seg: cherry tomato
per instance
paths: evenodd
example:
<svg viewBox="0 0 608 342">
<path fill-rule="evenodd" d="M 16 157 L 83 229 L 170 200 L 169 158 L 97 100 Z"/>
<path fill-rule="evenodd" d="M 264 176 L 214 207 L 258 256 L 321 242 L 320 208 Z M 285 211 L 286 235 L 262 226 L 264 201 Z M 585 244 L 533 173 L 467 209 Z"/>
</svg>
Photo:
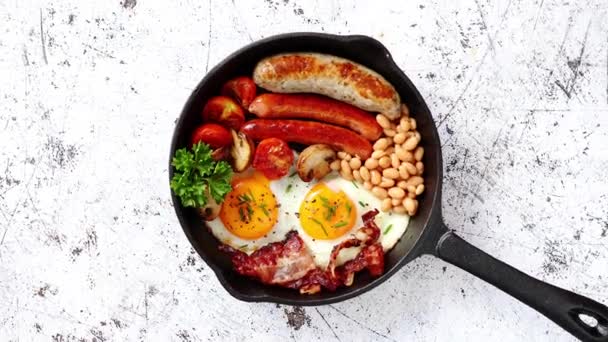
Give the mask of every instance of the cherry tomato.
<svg viewBox="0 0 608 342">
<path fill-rule="evenodd" d="M 293 152 L 285 141 L 277 138 L 269 138 L 261 141 L 256 149 L 253 162 L 253 167 L 265 175 L 269 179 L 279 179 L 287 174 L 294 160 Z"/>
<path fill-rule="evenodd" d="M 233 129 L 238 130 L 244 122 L 245 118 L 243 108 L 231 98 L 226 96 L 215 96 L 208 100 L 204 107 L 202 114 L 203 120 L 206 122 L 216 122 Z"/>
<path fill-rule="evenodd" d="M 221 90 L 221 94 L 232 98 L 236 100 L 243 108 L 247 109 L 251 103 L 254 99 L 256 95 L 257 88 L 254 82 L 251 78 L 245 76 L 241 76 L 230 80 L 226 82 L 223 86 Z"/>
<path fill-rule="evenodd" d="M 232 137 L 229 131 L 224 127 L 218 124 L 212 123 L 208 123 L 200 126 L 193 133 L 191 141 L 192 145 L 201 142 L 208 144 L 212 149 L 215 149 L 228 146 L 232 143 Z"/>
</svg>

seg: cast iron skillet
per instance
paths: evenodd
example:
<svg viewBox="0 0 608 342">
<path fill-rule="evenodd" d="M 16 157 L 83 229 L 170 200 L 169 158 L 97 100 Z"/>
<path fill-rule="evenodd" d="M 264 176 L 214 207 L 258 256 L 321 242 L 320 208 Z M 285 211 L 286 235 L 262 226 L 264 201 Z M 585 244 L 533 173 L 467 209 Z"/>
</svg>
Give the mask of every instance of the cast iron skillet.
<svg viewBox="0 0 608 342">
<path fill-rule="evenodd" d="M 421 199 L 419 212 L 410 222 L 405 234 L 397 244 L 386 256 L 386 272 L 374 280 L 364 272 L 358 273 L 352 286 L 341 288 L 335 292 L 324 291 L 315 295 L 300 295 L 297 291 L 264 285 L 235 273 L 227 256 L 218 251 L 218 242 L 209 232 L 193 210 L 182 207 L 178 199 L 172 194 L 175 210 L 185 233 L 195 249 L 216 274 L 220 282 L 230 294 L 241 300 L 255 302 L 271 302 L 294 305 L 321 305 L 345 300 L 370 290 L 386 280 L 404 265 L 422 254 L 431 254 L 463 269 L 490 283 L 535 309 L 580 339 L 591 341 L 608 341 L 608 307 L 590 299 L 537 280 L 496 259 L 466 242 L 447 228 L 443 222 L 441 212 L 442 159 L 439 137 L 429 109 L 415 87 L 394 62 L 386 48 L 377 40 L 364 36 L 341 36 L 313 33 L 291 33 L 271 37 L 252 43 L 227 57 L 207 74 L 190 96 L 176 125 L 169 156 L 174 156 L 176 149 L 186 146 L 193 130 L 200 121 L 200 113 L 206 100 L 219 93 L 219 88 L 227 80 L 238 75 L 250 75 L 257 61 L 264 57 L 281 52 L 298 51 L 310 51 L 327 53 L 347 58 L 363 64 L 379 73 L 395 86 L 417 121 L 425 152 L 424 156 L 426 193 Z M 581 315 L 592 316 L 598 323 L 589 325 L 581 319 Z M 173 169 L 169 164 L 169 176 L 173 177 Z"/>
</svg>

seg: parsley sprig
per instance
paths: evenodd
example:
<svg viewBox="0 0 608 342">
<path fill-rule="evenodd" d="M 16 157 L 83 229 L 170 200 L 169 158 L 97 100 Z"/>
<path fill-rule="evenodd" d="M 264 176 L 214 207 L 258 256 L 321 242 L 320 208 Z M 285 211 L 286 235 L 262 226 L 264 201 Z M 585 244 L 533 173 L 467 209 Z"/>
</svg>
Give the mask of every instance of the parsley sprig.
<svg viewBox="0 0 608 342">
<path fill-rule="evenodd" d="M 221 203 L 232 188 L 230 182 L 233 172 L 229 164 L 224 161 L 217 161 L 213 160 L 210 147 L 206 144 L 202 143 L 198 143 L 193 146 L 191 152 L 186 148 L 177 150 L 173 159 L 172 164 L 175 169 L 175 173 L 170 183 L 170 187 L 180 199 L 184 207 L 204 207 L 207 203 L 209 194 L 217 203 Z"/>
</svg>

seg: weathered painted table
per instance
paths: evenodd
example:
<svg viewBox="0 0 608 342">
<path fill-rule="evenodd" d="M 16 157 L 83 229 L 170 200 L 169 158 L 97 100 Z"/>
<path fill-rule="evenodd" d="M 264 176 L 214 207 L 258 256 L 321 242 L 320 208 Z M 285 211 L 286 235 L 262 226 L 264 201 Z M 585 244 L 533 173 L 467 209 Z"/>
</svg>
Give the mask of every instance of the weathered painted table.
<svg viewBox="0 0 608 342">
<path fill-rule="evenodd" d="M 209 68 L 238 47 L 268 35 L 291 31 L 319 31 L 343 34 L 360 33 L 380 39 L 427 99 L 441 134 L 445 159 L 444 213 L 447 224 L 475 245 L 541 279 L 608 303 L 608 3 L 604 1 L 398 1 L 199 1 L 191 0 L 31 1 L 2 0 L 0 8 L 0 341 L 250 340 L 509 341 L 569 341 L 573 338 L 542 316 L 474 277 L 428 256 L 407 265 L 388 282 L 358 298 L 331 306 L 304 308 L 238 302 L 227 294 L 191 247 L 176 220 L 170 201 L 166 166 L 173 125 L 188 95 Z"/>
</svg>

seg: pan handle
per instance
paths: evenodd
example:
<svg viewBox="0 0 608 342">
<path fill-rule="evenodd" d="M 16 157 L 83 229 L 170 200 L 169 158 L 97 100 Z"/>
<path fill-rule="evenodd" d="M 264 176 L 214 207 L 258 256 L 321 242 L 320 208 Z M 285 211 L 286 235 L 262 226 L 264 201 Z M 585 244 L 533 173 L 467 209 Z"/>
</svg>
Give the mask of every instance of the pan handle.
<svg viewBox="0 0 608 342">
<path fill-rule="evenodd" d="M 608 307 L 588 298 L 543 282 L 528 275 L 498 260 L 467 242 L 451 231 L 447 231 L 439 240 L 436 247 L 437 256 L 446 261 L 488 282 L 538 311 L 575 336 L 583 341 L 604 342 L 608 341 Z"/>
</svg>

